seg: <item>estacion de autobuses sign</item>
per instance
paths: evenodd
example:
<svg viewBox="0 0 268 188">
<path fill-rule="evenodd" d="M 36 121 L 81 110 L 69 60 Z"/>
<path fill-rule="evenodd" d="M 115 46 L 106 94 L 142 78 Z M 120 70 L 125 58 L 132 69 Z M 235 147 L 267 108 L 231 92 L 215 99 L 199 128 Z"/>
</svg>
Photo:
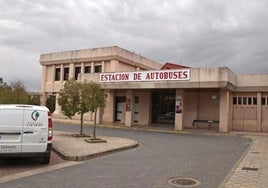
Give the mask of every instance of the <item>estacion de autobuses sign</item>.
<svg viewBox="0 0 268 188">
<path fill-rule="evenodd" d="M 125 72 L 105 73 L 101 73 L 99 79 L 100 82 L 129 82 L 142 81 L 146 82 L 153 81 L 183 81 L 190 80 L 190 69 L 182 69 L 176 70 L 171 69 L 173 70 L 168 70 L 150 71 L 130 72 Z"/>
</svg>

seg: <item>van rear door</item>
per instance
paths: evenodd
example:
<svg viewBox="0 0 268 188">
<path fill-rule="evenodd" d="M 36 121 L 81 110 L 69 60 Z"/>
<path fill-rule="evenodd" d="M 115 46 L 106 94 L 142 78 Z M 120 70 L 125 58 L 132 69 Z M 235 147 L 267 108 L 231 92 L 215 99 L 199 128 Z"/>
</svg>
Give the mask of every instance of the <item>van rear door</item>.
<svg viewBox="0 0 268 188">
<path fill-rule="evenodd" d="M 29 107 L 25 107 L 24 114 L 23 129 L 22 148 L 22 152 L 45 152 L 47 148 L 48 136 L 48 113 L 45 109 L 40 107 L 38 108 Z"/>
<path fill-rule="evenodd" d="M 0 108 L 0 153 L 17 153 L 21 152 L 22 131 L 23 121 L 23 110 L 9 107 L 2 107 L 4 108 Z"/>
</svg>

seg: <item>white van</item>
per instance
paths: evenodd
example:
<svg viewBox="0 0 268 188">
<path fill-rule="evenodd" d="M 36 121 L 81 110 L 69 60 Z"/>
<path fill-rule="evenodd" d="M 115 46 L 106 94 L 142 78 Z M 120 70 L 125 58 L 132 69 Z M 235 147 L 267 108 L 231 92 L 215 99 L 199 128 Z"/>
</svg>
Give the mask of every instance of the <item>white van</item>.
<svg viewBox="0 0 268 188">
<path fill-rule="evenodd" d="M 0 105 L 0 158 L 13 157 L 41 157 L 43 164 L 47 164 L 50 162 L 50 158 L 52 146 L 52 124 L 51 115 L 47 107 L 42 106 L 24 105 Z"/>
</svg>

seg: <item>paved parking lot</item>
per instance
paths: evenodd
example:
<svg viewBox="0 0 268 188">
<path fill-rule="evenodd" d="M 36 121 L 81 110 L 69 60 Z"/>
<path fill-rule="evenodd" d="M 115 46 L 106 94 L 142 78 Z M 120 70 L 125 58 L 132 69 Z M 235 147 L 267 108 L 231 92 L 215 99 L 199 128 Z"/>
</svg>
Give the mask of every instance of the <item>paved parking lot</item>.
<svg viewBox="0 0 268 188">
<path fill-rule="evenodd" d="M 28 171 L 55 165 L 58 164 L 66 162 L 65 160 L 61 159 L 58 155 L 53 152 L 51 154 L 51 160 L 49 165 L 40 164 L 40 161 L 36 159 L 30 158 L 12 158 L 4 160 L 2 158 L 0 161 L 0 178 L 6 176 L 10 175 L 14 175 L 14 174 Z"/>
</svg>

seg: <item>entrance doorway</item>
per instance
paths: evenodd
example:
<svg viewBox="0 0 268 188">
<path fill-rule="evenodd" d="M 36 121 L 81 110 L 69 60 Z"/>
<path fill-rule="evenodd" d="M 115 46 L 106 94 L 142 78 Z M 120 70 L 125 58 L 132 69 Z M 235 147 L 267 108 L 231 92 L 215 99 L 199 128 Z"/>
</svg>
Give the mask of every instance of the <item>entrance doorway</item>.
<svg viewBox="0 0 268 188">
<path fill-rule="evenodd" d="M 152 123 L 173 124 L 174 124 L 175 120 L 175 90 L 162 90 L 158 91 L 153 91 L 152 94 L 152 113 L 151 115 Z"/>
<path fill-rule="evenodd" d="M 126 100 L 126 97 L 122 96 L 123 97 L 116 97 L 115 110 L 116 108 L 115 116 L 115 120 L 116 122 L 120 122 L 124 121 L 124 117 L 123 116 L 125 104 Z"/>
</svg>

